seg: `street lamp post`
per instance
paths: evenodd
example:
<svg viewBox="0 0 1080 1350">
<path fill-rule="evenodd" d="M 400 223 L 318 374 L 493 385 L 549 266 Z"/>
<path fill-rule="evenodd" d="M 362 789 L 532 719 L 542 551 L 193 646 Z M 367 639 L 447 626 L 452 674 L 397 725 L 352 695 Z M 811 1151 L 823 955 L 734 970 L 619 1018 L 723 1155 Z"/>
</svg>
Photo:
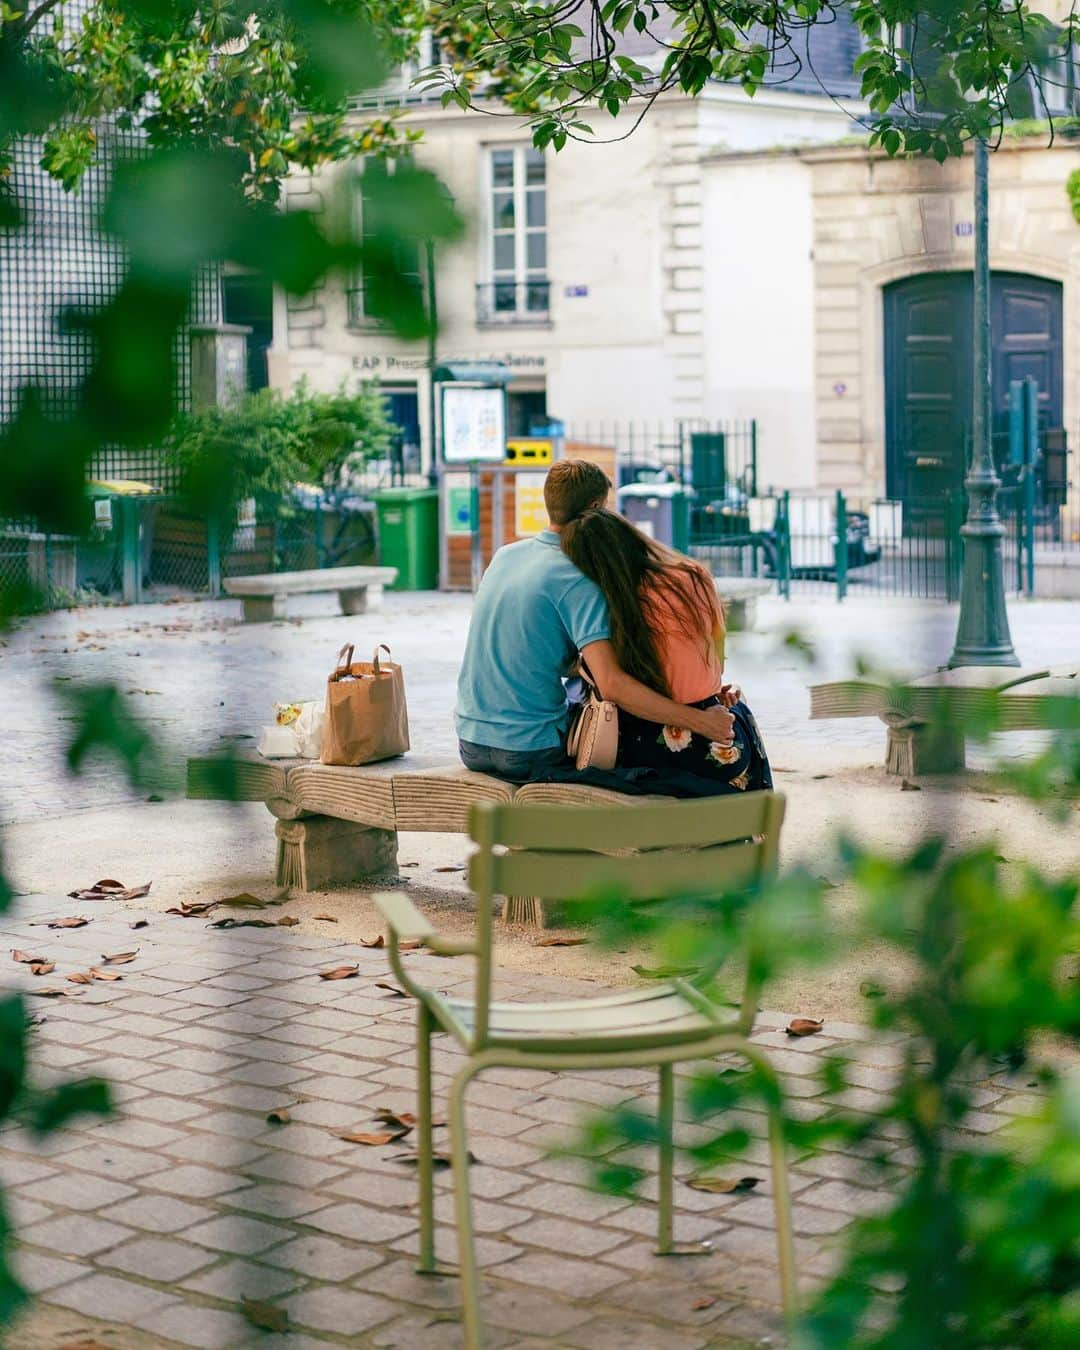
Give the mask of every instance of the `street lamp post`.
<svg viewBox="0 0 1080 1350">
<path fill-rule="evenodd" d="M 437 329 L 437 303 L 435 261 L 435 240 L 429 237 L 425 240 L 428 326 L 427 362 L 428 372 L 428 432 L 430 451 L 428 478 L 430 484 L 435 485 L 438 481 L 438 450 L 436 440 L 436 395 L 435 384 Z"/>
<path fill-rule="evenodd" d="M 972 454 L 965 481 L 968 503 L 967 519 L 960 532 L 963 539 L 963 569 L 958 630 L 949 666 L 1018 666 L 1020 662 L 1012 646 L 1005 600 L 1001 541 L 1005 531 L 997 511 L 996 498 L 1000 483 L 994 465 L 991 440 L 992 406 L 989 234 L 989 151 L 981 137 L 975 141 L 974 382 Z"/>
</svg>

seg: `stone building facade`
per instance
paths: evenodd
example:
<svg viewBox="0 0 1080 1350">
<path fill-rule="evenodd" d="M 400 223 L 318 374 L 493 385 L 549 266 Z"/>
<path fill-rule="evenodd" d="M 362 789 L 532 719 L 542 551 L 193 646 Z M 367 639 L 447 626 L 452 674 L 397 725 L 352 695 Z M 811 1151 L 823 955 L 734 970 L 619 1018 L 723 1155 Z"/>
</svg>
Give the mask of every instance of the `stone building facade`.
<svg viewBox="0 0 1080 1350">
<path fill-rule="evenodd" d="M 905 499 L 940 486 L 941 473 L 960 474 L 970 411 L 970 285 L 974 249 L 972 156 L 938 165 L 930 160 L 891 160 L 854 143 L 779 152 L 713 155 L 705 166 L 711 196 L 738 200 L 749 219 L 767 222 L 782 210 L 783 225 L 757 231 L 757 253 L 746 272 L 730 267 L 728 295 L 742 285 L 741 308 L 762 294 L 762 279 L 783 275 L 782 293 L 772 286 L 769 321 L 760 317 L 739 333 L 737 360 L 745 372 L 777 366 L 777 335 L 794 372 L 812 370 L 812 400 L 800 397 L 788 381 L 798 412 L 792 434 L 806 459 L 786 484 Z M 1064 433 L 1071 447 L 1064 468 L 1073 487 L 1078 484 L 1077 457 L 1071 446 L 1080 424 L 1080 226 L 1072 214 L 1065 181 L 1080 164 L 1080 148 L 1073 141 L 1007 137 L 992 155 L 990 200 L 995 433 L 1006 434 L 1009 381 L 1030 375 L 1039 381 L 1042 427 Z M 793 332 L 790 320 L 811 319 Z"/>
<path fill-rule="evenodd" d="M 752 101 L 736 88 L 712 86 L 698 99 L 662 98 L 634 134 L 622 140 L 623 120 L 611 120 L 611 144 L 570 144 L 561 152 L 538 155 L 521 120 L 418 103 L 407 111 L 406 124 L 424 131 L 414 158 L 441 177 L 467 224 L 464 240 L 435 250 L 439 362 L 497 359 L 510 366 L 509 425 L 511 433 L 527 434 L 530 422 L 550 415 L 581 433 L 615 422 L 672 426 L 678 419 L 720 419 L 737 413 L 708 346 L 717 322 L 738 323 L 733 309 L 711 293 L 709 278 L 715 256 L 706 186 L 707 157 L 719 147 L 745 152 L 833 141 L 851 131 L 850 113 L 821 94 L 765 90 Z M 274 342 L 268 354 L 270 383 L 284 388 L 303 378 L 323 389 L 355 376 L 379 379 L 399 423 L 407 425 L 429 464 L 427 357 L 423 344 L 399 342 L 363 314 L 362 278 L 336 277 L 305 297 L 276 297 Z M 347 168 L 289 179 L 288 206 L 339 209 Z M 761 455 L 785 446 L 779 405 L 744 401 L 736 415 L 759 419 Z"/>
</svg>

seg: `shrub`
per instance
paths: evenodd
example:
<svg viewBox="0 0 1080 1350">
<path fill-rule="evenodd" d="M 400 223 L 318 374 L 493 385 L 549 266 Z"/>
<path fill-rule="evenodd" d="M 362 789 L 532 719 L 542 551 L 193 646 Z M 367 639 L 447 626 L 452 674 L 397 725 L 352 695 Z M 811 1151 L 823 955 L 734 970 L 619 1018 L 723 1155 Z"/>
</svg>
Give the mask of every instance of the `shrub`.
<svg viewBox="0 0 1080 1350">
<path fill-rule="evenodd" d="M 328 489 L 346 486 L 351 476 L 368 460 L 384 457 L 389 452 L 392 430 L 381 395 L 373 384 L 349 388 L 344 381 L 335 393 L 316 393 L 303 382 L 288 396 L 268 389 L 246 395 L 231 407 L 212 407 L 177 416 L 165 448 L 166 460 L 178 469 L 183 490 L 199 512 L 211 511 L 225 517 L 233 513 L 239 500 L 254 498 L 263 514 L 276 508 L 298 482 L 313 482 Z"/>
</svg>

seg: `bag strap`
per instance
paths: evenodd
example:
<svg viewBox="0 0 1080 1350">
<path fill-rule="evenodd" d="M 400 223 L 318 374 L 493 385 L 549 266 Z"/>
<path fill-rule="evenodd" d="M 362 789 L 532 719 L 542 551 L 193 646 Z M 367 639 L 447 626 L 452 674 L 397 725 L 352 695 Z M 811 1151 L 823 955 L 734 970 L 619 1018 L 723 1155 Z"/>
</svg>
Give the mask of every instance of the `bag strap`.
<svg viewBox="0 0 1080 1350">
<path fill-rule="evenodd" d="M 338 654 L 337 664 L 335 668 L 335 674 L 342 672 L 347 672 L 353 663 L 354 648 L 354 644 L 345 644 L 340 650 Z"/>
<path fill-rule="evenodd" d="M 380 666 L 379 651 L 385 651 L 389 662 L 392 662 L 392 657 L 390 649 L 387 644 L 378 644 L 374 651 L 372 661 L 372 669 L 373 675 L 378 676 L 380 673 Z"/>
<path fill-rule="evenodd" d="M 599 691 L 595 681 L 589 671 L 586 663 L 583 658 L 579 657 L 577 664 L 577 673 L 593 694 L 599 697 Z"/>
</svg>

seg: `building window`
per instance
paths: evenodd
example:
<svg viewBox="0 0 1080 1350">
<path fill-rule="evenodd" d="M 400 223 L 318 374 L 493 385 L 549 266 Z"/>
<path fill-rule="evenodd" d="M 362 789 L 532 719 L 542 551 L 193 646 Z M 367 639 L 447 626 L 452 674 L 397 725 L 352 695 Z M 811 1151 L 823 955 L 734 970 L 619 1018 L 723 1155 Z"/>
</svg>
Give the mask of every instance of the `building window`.
<svg viewBox="0 0 1080 1350">
<path fill-rule="evenodd" d="M 372 212 L 364 209 L 365 183 L 370 185 L 375 178 L 406 171 L 410 162 L 406 159 L 373 158 L 366 159 L 354 200 L 354 209 L 356 213 L 356 232 L 369 252 L 363 264 L 353 272 L 346 290 L 349 324 L 355 326 L 372 326 L 385 322 L 389 308 L 402 299 L 396 289 L 391 294 L 383 282 L 390 269 L 380 265 L 379 250 L 371 246 L 378 238 L 380 246 L 386 243 L 386 234 L 380 236 L 372 219 Z M 423 278 L 419 238 L 404 236 L 397 232 L 391 244 L 393 271 L 400 276 L 409 289 L 414 290 L 418 305 L 423 303 Z"/>
<path fill-rule="evenodd" d="M 530 146 L 499 147 L 488 150 L 488 229 L 485 244 L 485 280 L 480 284 L 478 314 L 480 322 L 543 322 L 548 318 L 550 285 L 547 273 L 546 165 L 543 153 Z"/>
</svg>

